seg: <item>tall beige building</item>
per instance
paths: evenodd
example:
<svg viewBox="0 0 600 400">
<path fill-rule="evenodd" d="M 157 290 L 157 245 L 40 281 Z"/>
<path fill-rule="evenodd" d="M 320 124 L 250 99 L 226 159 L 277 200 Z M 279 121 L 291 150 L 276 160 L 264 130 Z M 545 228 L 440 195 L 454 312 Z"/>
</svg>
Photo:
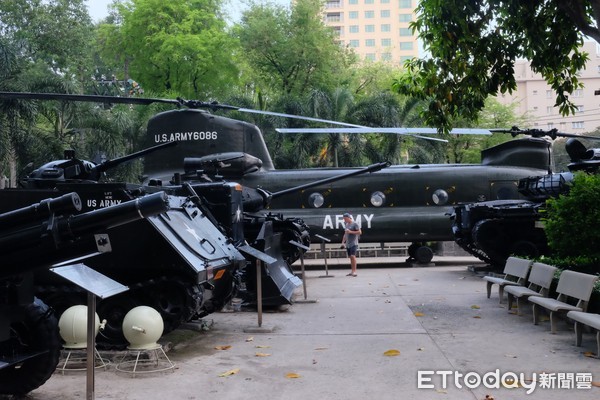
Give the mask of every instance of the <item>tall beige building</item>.
<svg viewBox="0 0 600 400">
<path fill-rule="evenodd" d="M 584 84 L 584 88 L 575 91 L 570 97 L 571 101 L 577 106 L 577 113 L 565 117 L 560 114 L 558 108 L 554 106 L 556 99 L 556 95 L 552 89 L 539 74 L 533 73 L 527 60 L 518 60 L 515 64 L 515 77 L 517 84 L 517 89 L 511 94 L 499 95 L 498 100 L 504 104 L 515 104 L 515 113 L 526 116 L 529 123 L 529 128 L 550 129 L 556 128 L 559 132 L 578 134 L 583 134 L 591 132 L 600 127 L 600 95 L 595 95 L 595 91 L 600 90 L 600 46 L 595 42 L 590 41 L 584 43 L 583 50 L 589 54 L 589 59 L 584 70 L 580 74 L 579 80 Z"/>
<path fill-rule="evenodd" d="M 415 19 L 414 11 L 418 0 L 327 0 L 325 7 L 325 23 L 333 28 L 338 34 L 340 42 L 351 48 L 363 59 L 373 61 L 385 61 L 400 65 L 406 60 L 419 55 L 417 40 L 408 24 Z"/>
</svg>

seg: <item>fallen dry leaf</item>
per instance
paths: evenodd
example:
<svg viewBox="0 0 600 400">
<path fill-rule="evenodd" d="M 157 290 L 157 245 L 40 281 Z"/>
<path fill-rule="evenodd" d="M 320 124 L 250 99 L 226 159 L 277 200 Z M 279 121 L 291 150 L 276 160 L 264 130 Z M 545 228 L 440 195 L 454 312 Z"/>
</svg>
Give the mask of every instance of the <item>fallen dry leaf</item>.
<svg viewBox="0 0 600 400">
<path fill-rule="evenodd" d="M 300 378 L 300 375 L 296 373 L 287 373 L 286 376 L 286 378 L 294 379 L 296 378 Z"/>
<path fill-rule="evenodd" d="M 319 347 L 315 348 L 315 350 L 325 350 L 329 348 L 327 347 Z"/>
<path fill-rule="evenodd" d="M 383 353 L 385 357 L 386 356 L 396 356 L 400 355 L 400 351 L 399 350 L 391 349 L 392 350 L 388 350 Z"/>
<path fill-rule="evenodd" d="M 268 345 L 257 345 L 254 347 L 259 348 L 270 348 L 270 346 Z"/>
<path fill-rule="evenodd" d="M 237 368 L 225 372 L 219 375 L 219 377 L 226 377 L 232 375 L 237 374 L 240 370 L 241 369 Z"/>
<path fill-rule="evenodd" d="M 414 315 L 416 317 L 420 317 L 424 316 L 424 314 L 420 312 L 415 312 Z"/>
<path fill-rule="evenodd" d="M 480 306 L 476 305 L 471 305 L 471 309 L 480 309 Z"/>
<path fill-rule="evenodd" d="M 252 337 L 248 337 L 246 340 L 246 342 L 251 342 L 255 339 Z"/>
<path fill-rule="evenodd" d="M 255 355 L 257 357 L 267 357 L 271 355 L 272 354 L 266 353 L 257 352 Z"/>
<path fill-rule="evenodd" d="M 420 351 L 424 351 L 424 347 L 420 347 L 416 350 Z"/>
<path fill-rule="evenodd" d="M 472 316 L 474 317 L 472 318 L 481 319 L 481 316 L 477 315 L 476 316 Z"/>
<path fill-rule="evenodd" d="M 583 354 L 585 357 L 594 358 L 595 358 L 596 354 L 590 351 L 586 351 L 588 352 L 584 352 Z"/>
<path fill-rule="evenodd" d="M 517 358 L 517 355 L 507 354 L 505 354 L 505 357 L 510 358 Z"/>
<path fill-rule="evenodd" d="M 436 391 L 437 393 L 446 394 L 448 393 L 447 390 L 440 389 L 436 389 Z"/>
<path fill-rule="evenodd" d="M 223 345 L 219 346 L 215 346 L 215 349 L 218 350 L 227 350 L 231 348 L 233 346 L 229 345 Z"/>
<path fill-rule="evenodd" d="M 593 382 L 595 381 L 591 382 L 591 385 L 595 387 L 600 387 L 600 382 Z"/>
</svg>

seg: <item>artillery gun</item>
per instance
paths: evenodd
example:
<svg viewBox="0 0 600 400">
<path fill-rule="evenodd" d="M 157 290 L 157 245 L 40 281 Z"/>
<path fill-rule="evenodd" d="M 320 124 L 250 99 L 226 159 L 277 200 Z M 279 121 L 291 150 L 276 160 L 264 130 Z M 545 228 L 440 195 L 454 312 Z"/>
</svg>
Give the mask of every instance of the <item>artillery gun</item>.
<svg viewBox="0 0 600 400">
<path fill-rule="evenodd" d="M 0 394 L 22 395 L 42 385 L 53 373 L 58 362 L 61 346 L 57 320 L 52 309 L 39 299 L 34 297 L 33 276 L 34 271 L 76 258 L 90 257 L 110 249 L 110 237 L 102 233 L 112 228 L 168 211 L 167 196 L 163 193 L 154 194 L 102 209 L 73 215 L 81 210 L 81 201 L 77 193 L 68 193 L 58 197 L 46 199 L 26 207 L 0 214 Z"/>
<path fill-rule="evenodd" d="M 571 161 L 568 165 L 569 172 L 554 173 L 550 171 L 545 176 L 536 176 L 520 179 L 518 183 L 518 190 L 523 199 L 486 201 L 455 206 L 452 216 L 452 228 L 456 243 L 468 252 L 489 264 L 492 268 L 501 269 L 510 255 L 533 257 L 549 254 L 549 250 L 546 237 L 542 226 L 539 222 L 542 217 L 546 200 L 568 193 L 575 171 L 583 171 L 595 174 L 600 166 L 600 149 L 588 149 L 576 138 L 595 139 L 599 138 L 559 133 L 555 130 L 549 132 L 537 130 L 522 131 L 514 128 L 507 132 L 514 134 L 531 134 L 535 137 L 549 136 L 553 138 L 561 136 L 569 137 L 565 146 Z"/>
</svg>

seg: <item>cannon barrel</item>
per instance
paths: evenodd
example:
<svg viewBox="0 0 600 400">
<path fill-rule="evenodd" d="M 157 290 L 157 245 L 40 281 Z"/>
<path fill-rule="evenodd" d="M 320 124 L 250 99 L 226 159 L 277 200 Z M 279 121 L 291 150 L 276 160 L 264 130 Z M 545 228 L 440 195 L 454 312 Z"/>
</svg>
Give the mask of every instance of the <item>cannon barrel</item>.
<svg viewBox="0 0 600 400">
<path fill-rule="evenodd" d="M 43 248 L 47 253 L 55 250 L 67 241 L 75 239 L 85 234 L 98 233 L 109 228 L 168 211 L 168 197 L 163 191 L 154 194 L 138 198 L 116 205 L 76 215 L 60 216 L 51 215 L 48 219 L 41 219 L 35 224 L 16 225 L 13 229 L 0 234 L 0 252 L 3 256 L 3 264 L 11 254 L 36 246 L 40 246 L 36 253 Z M 27 259 L 22 261 L 27 264 Z"/>
<path fill-rule="evenodd" d="M 45 199 L 35 204 L 15 210 L 0 214 L 0 233 L 4 230 L 13 228 L 14 226 L 23 224 L 49 217 L 52 213 L 60 215 L 64 214 L 77 212 L 81 210 L 82 206 L 81 200 L 77 193 L 69 193 L 56 198 Z"/>
<path fill-rule="evenodd" d="M 169 142 L 166 142 L 146 149 L 121 157 L 110 160 L 105 161 L 95 166 L 90 170 L 89 174 L 90 178 L 94 180 L 98 180 L 101 173 L 118 166 L 129 161 L 139 158 L 156 151 L 160 150 L 164 148 L 175 146 L 179 142 L 173 141 Z"/>
<path fill-rule="evenodd" d="M 272 193 L 271 192 L 271 197 L 274 198 L 290 193 L 295 192 L 328 183 L 333 182 L 357 175 L 374 172 L 378 171 L 382 169 L 390 166 L 390 162 L 381 162 L 347 173 L 331 177 L 317 181 L 298 186 Z"/>
</svg>

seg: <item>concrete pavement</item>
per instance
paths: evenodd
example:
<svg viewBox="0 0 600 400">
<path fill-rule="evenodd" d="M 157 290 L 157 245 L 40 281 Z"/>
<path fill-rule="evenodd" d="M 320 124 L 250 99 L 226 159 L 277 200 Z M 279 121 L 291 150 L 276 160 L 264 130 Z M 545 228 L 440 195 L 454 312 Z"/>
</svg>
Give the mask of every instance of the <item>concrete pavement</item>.
<svg viewBox="0 0 600 400">
<path fill-rule="evenodd" d="M 358 277 L 346 277 L 347 270 L 332 268 L 329 272 L 332 278 L 321 278 L 324 269 L 309 269 L 306 273 L 307 299 L 315 301 L 304 303 L 304 292 L 300 287 L 294 295 L 298 301 L 284 311 L 263 313 L 262 328 L 274 328 L 270 333 L 247 333 L 258 327 L 257 314 L 253 312 L 220 312 L 207 317 L 214 323 L 206 333 L 179 329 L 166 337 L 175 344 L 168 355 L 177 365 L 176 371 L 132 378 L 110 369 L 96 372 L 96 399 L 283 399 L 287 400 L 324 399 L 485 399 L 487 395 L 500 399 L 595 399 L 600 396 L 600 360 L 583 355 L 596 349 L 594 335 L 586 333 L 582 348 L 574 347 L 575 336 L 572 327 L 562 322 L 556 335 L 549 334 L 549 321 L 533 326 L 529 306 L 519 316 L 509 313 L 505 306 L 499 305 L 496 286 L 491 299 L 486 298 L 485 285 L 480 276 L 469 271 L 466 264 L 420 268 L 378 268 L 376 264 L 361 269 L 359 262 Z M 46 384 L 29 395 L 30 399 L 58 399 L 85 398 L 85 374 L 55 374 Z M 521 387 L 507 388 L 512 373 L 525 374 Z M 488 379 L 488 387 L 476 381 L 485 375 Z M 505 378 L 505 383 L 495 383 L 495 377 Z M 468 382 L 457 374 L 468 374 Z M 232 375 L 219 377 L 224 373 L 233 371 Z M 444 386 L 442 376 L 448 378 Z"/>
</svg>

